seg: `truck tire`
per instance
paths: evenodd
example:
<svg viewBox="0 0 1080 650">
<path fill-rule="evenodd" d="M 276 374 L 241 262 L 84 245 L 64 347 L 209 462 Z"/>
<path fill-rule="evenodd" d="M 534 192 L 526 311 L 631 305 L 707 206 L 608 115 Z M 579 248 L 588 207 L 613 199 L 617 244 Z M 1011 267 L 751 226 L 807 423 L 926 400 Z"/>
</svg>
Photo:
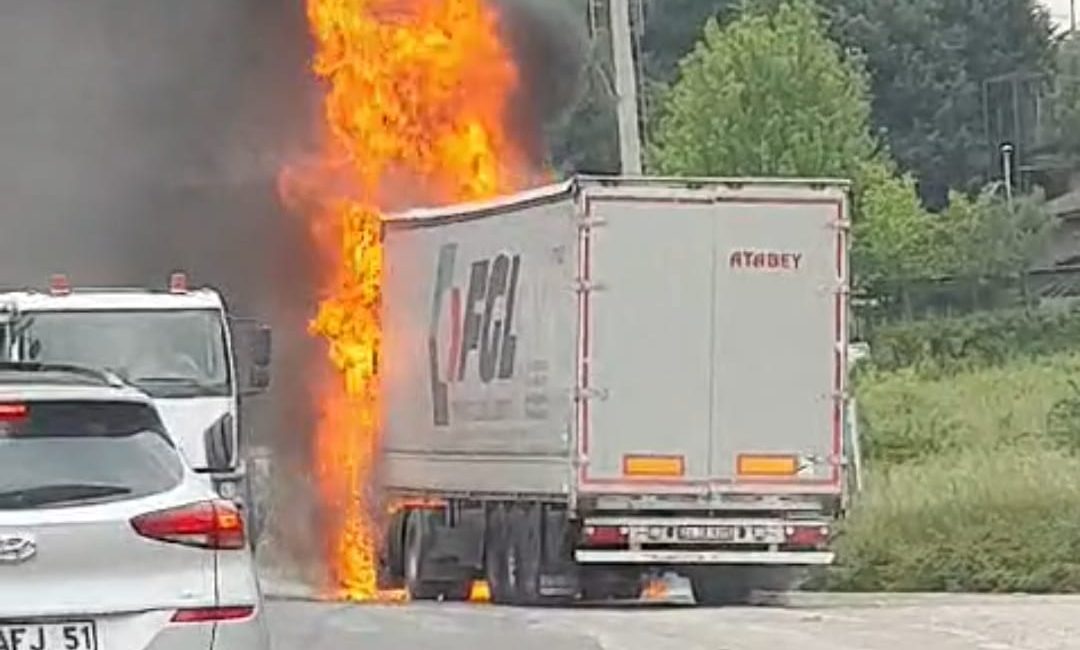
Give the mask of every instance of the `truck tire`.
<svg viewBox="0 0 1080 650">
<path fill-rule="evenodd" d="M 526 606 L 539 604 L 542 599 L 540 592 L 540 579 L 542 568 L 542 536 L 541 507 L 536 505 L 520 505 L 511 509 L 509 527 L 511 539 L 510 543 L 512 562 L 507 562 L 507 572 L 512 573 L 510 582 L 513 590 L 511 597 L 513 604 Z"/>
<path fill-rule="evenodd" d="M 435 534 L 435 523 L 432 515 L 429 511 L 417 509 L 408 513 L 405 526 L 405 540 L 403 556 L 403 574 L 405 586 L 412 600 L 436 600 L 441 599 L 462 600 L 468 597 L 469 582 L 446 580 L 433 580 L 427 577 L 427 562 L 428 550 Z"/>
<path fill-rule="evenodd" d="M 408 512 L 403 510 L 393 513 L 386 527 L 384 542 L 382 550 L 383 560 L 383 577 L 385 588 L 400 588 L 404 586 L 404 559 L 405 535 Z"/>
<path fill-rule="evenodd" d="M 506 510 L 500 505 L 495 505 L 489 513 L 485 527 L 484 548 L 484 571 L 489 587 L 492 602 L 496 604 L 512 604 L 513 598 L 510 577 L 507 572 L 508 566 L 507 558 L 509 549 L 508 520 Z"/>
</svg>

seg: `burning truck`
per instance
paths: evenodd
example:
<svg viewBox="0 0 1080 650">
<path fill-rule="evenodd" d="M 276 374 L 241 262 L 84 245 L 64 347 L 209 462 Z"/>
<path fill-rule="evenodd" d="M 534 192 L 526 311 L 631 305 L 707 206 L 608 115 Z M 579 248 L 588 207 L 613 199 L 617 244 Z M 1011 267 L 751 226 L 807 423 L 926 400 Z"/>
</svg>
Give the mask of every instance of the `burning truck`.
<svg viewBox="0 0 1080 650">
<path fill-rule="evenodd" d="M 742 601 L 753 587 L 781 587 L 797 569 L 831 563 L 830 534 L 844 507 L 847 481 L 848 190 L 840 181 L 608 179 L 581 178 L 499 199 L 390 216 L 382 222 L 381 327 L 378 366 L 380 448 L 376 483 L 393 510 L 381 532 L 381 578 L 405 587 L 413 598 L 465 598 L 474 579 L 486 579 L 495 603 L 534 604 L 555 600 L 633 596 L 656 574 L 672 571 L 689 579 L 699 603 Z"/>
</svg>

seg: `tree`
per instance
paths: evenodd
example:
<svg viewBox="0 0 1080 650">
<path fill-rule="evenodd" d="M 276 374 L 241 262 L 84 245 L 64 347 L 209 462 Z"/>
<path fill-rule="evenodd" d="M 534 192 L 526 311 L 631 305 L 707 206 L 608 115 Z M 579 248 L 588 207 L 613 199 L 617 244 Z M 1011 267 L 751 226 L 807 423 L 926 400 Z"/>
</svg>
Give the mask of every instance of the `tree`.
<svg viewBox="0 0 1080 650">
<path fill-rule="evenodd" d="M 874 125 L 880 129 L 899 164 L 916 175 L 924 202 L 937 209 L 946 203 L 949 189 L 976 190 L 985 182 L 991 150 L 985 135 L 983 108 L 983 82 L 1000 75 L 1022 72 L 1043 73 L 1053 71 L 1053 35 L 1048 13 L 1037 0 L 836 0 L 826 3 L 832 35 L 845 46 L 864 52 L 872 81 Z"/>
<path fill-rule="evenodd" d="M 856 192 L 858 218 L 854 222 L 852 257 L 858 291 L 882 300 L 900 303 L 906 312 L 910 312 L 909 284 L 912 280 L 933 277 L 941 268 L 940 248 L 935 247 L 934 224 L 931 217 L 920 204 L 911 175 L 897 176 L 891 165 L 873 160 L 862 167 Z"/>
<path fill-rule="evenodd" d="M 867 127 L 870 113 L 866 77 L 859 64 L 828 39 L 811 3 L 795 0 L 769 14 L 745 13 L 723 29 L 714 18 L 707 23 L 702 41 L 680 64 L 680 77 L 666 97 L 649 152 L 650 170 L 662 174 L 802 176 L 853 177 L 873 154 L 874 144 Z"/>
<path fill-rule="evenodd" d="M 1048 95 L 1046 103 L 1046 113 L 1040 138 L 1042 144 L 1059 155 L 1062 160 L 1062 168 L 1075 169 L 1080 160 L 1080 39 L 1075 35 L 1071 35 L 1061 42 L 1057 55 L 1055 77 L 1052 90 Z"/>
<path fill-rule="evenodd" d="M 744 13 L 722 30 L 712 19 L 699 46 L 682 61 L 680 78 L 668 93 L 650 153 L 651 171 L 674 175 L 843 177 L 854 179 L 854 232 L 852 257 L 858 291 L 888 304 L 899 304 L 910 313 L 910 285 L 915 281 L 944 275 L 952 259 L 944 247 L 955 244 L 945 237 L 937 218 L 922 207 L 912 175 L 900 175 L 885 151 L 878 151 L 870 130 L 870 106 L 866 77 L 859 59 L 847 56 L 825 33 L 814 6 L 806 2 L 758 2 L 744 4 Z"/>
<path fill-rule="evenodd" d="M 738 6 L 738 0 L 642 0 L 645 18 L 641 40 L 642 66 L 646 79 L 661 84 L 667 84 L 674 80 L 678 72 L 678 63 L 694 46 L 700 37 L 702 29 L 709 19 L 722 17 Z"/>
</svg>

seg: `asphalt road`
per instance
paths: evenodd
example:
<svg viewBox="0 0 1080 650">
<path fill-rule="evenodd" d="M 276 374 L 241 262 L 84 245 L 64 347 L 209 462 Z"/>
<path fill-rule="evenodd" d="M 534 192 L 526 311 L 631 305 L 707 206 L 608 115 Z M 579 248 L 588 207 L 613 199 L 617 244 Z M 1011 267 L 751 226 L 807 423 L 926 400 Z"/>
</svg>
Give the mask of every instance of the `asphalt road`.
<svg viewBox="0 0 1080 650">
<path fill-rule="evenodd" d="M 823 597 L 813 596 L 784 608 L 740 608 L 644 607 L 552 609 L 517 609 L 482 605 L 416 604 L 383 606 L 277 601 L 267 604 L 276 650 L 643 650 L 775 650 L 785 648 L 804 650 L 893 650 L 910 647 L 919 650 L 1054 650 L 1080 648 L 1080 597 Z"/>
</svg>

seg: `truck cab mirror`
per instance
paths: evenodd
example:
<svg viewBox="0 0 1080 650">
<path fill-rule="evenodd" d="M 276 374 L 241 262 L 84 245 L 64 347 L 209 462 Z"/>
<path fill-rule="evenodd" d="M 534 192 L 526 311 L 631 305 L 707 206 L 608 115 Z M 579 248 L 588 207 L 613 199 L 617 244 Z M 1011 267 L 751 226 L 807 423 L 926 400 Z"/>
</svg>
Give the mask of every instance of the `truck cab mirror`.
<svg viewBox="0 0 1080 650">
<path fill-rule="evenodd" d="M 265 325 L 259 325 L 253 333 L 251 347 L 251 355 L 252 363 L 259 368 L 265 368 L 270 365 L 272 356 L 272 331 L 270 327 Z"/>
<path fill-rule="evenodd" d="M 271 381 L 269 368 L 266 366 L 255 366 L 250 369 L 247 384 L 243 390 L 243 394 L 248 396 L 260 394 L 266 390 L 270 385 Z"/>
</svg>

